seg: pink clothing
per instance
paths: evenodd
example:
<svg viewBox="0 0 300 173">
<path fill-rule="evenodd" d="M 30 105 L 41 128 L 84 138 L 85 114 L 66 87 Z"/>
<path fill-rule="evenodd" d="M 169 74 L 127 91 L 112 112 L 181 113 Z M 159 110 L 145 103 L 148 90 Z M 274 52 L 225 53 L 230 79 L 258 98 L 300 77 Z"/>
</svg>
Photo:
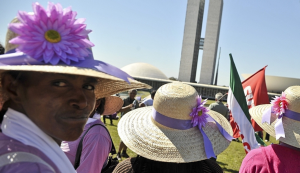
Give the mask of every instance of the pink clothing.
<svg viewBox="0 0 300 173">
<path fill-rule="evenodd" d="M 0 156 L 8 153 L 15 152 L 25 152 L 33 154 L 39 157 L 44 161 L 50 165 L 55 171 L 56 173 L 60 172 L 56 166 L 43 152 L 36 148 L 31 146 L 26 145 L 14 139 L 7 136 L 2 133 L 0 133 Z M 0 172 L 11 173 L 19 173 L 23 172 L 38 173 L 43 172 L 48 173 L 52 173 L 51 169 L 45 165 L 40 163 L 20 162 L 18 163 L 14 163 L 0 167 Z"/>
<path fill-rule="evenodd" d="M 263 147 L 253 150 L 247 154 L 243 161 L 239 172 L 242 173 L 299 173 L 300 171 L 300 151 L 295 150 L 284 146 L 273 144 L 266 147 Z"/>
<path fill-rule="evenodd" d="M 82 146 L 82 153 L 80 161 L 80 164 L 76 171 L 79 173 L 100 173 L 103 167 L 103 165 L 106 165 L 106 162 L 111 149 L 111 140 L 109 135 L 106 130 L 102 126 L 98 125 L 91 128 L 84 138 Z M 61 146 L 61 147 L 73 165 L 74 165 L 76 154 L 77 148 L 80 141 L 83 135 L 89 127 L 93 125 L 94 124 L 100 124 L 104 125 L 100 120 L 96 120 L 96 121 L 90 123 L 85 126 L 82 135 L 75 141 L 69 142 L 64 140 Z"/>
</svg>

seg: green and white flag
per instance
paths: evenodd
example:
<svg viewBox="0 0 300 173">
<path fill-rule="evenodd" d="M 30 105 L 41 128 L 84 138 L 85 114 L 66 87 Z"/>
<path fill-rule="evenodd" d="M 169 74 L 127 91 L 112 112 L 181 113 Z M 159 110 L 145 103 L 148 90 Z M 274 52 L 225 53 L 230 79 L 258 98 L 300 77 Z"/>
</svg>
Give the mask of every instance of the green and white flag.
<svg viewBox="0 0 300 173">
<path fill-rule="evenodd" d="M 238 73 L 236 68 L 231 53 L 230 56 L 231 65 L 230 70 L 230 84 L 227 101 L 228 105 L 228 109 L 229 108 L 234 119 L 237 124 L 240 131 L 240 134 L 243 141 L 244 148 L 247 154 L 250 150 L 260 147 L 255 135 L 256 135 L 252 126 L 251 122 L 248 107 L 244 93 L 243 87 Z"/>
</svg>

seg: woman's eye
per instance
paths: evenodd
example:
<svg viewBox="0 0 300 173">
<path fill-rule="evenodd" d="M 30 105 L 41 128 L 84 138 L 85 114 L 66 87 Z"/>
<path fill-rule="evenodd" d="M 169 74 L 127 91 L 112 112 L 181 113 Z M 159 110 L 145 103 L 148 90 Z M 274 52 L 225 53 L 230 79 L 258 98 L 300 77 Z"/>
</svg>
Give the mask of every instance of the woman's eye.
<svg viewBox="0 0 300 173">
<path fill-rule="evenodd" d="M 88 90 L 94 90 L 95 87 L 92 85 L 84 85 L 84 88 Z"/>
<path fill-rule="evenodd" d="M 59 82 L 54 82 L 54 85 L 57 86 L 62 87 L 66 86 L 66 83 L 61 81 L 57 81 Z"/>
</svg>

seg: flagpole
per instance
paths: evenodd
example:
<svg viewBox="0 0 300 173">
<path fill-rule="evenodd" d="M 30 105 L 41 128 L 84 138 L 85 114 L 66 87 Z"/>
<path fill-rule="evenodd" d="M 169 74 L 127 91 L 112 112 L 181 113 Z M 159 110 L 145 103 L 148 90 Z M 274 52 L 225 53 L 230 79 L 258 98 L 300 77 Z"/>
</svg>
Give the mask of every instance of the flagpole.
<svg viewBox="0 0 300 173">
<path fill-rule="evenodd" d="M 221 47 L 220 46 L 219 52 L 219 56 L 218 61 L 216 74 L 215 79 L 214 85 L 217 85 L 218 75 L 219 64 L 221 51 Z"/>
</svg>

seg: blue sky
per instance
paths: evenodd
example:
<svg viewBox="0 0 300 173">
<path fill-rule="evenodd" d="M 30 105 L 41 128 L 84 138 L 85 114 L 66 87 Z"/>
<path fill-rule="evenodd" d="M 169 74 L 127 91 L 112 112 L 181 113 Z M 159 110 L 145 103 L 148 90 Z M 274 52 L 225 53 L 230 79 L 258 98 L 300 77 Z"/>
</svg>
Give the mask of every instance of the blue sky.
<svg viewBox="0 0 300 173">
<path fill-rule="evenodd" d="M 78 18 L 84 17 L 86 19 L 87 28 L 94 30 L 90 35 L 91 41 L 96 45 L 93 49 L 94 55 L 97 59 L 104 61 L 121 68 L 126 65 L 137 62 L 143 62 L 151 64 L 157 67 L 169 77 L 173 76 L 178 78 L 186 10 L 187 0 L 153 0 L 149 1 L 133 0 L 128 0 L 124 1 L 118 0 L 72 0 L 52 1 L 61 3 L 63 7 L 72 6 L 73 10 L 78 12 Z M 229 53 L 232 53 L 235 63 L 240 74 L 247 73 L 253 73 L 267 65 L 266 74 L 269 75 L 299 78 L 300 50 L 300 0 L 294 0 L 284 1 L 282 0 L 224 0 L 223 12 L 220 35 L 219 44 L 222 50 L 220 63 L 218 84 L 228 86 L 230 65 L 229 60 Z M 32 11 L 31 4 L 37 1 L 27 0 L 0 0 L 1 4 L 0 9 L 1 13 L 0 28 L 0 42 L 4 43 L 7 25 L 12 18 L 16 16 L 18 10 L 25 11 Z M 200 50 L 199 57 L 196 81 L 199 81 L 199 76 L 202 57 L 202 53 Z M 202 31 L 202 38 L 205 34 L 205 25 L 207 9 L 209 1 L 206 1 L 205 6 L 206 12 L 204 16 L 204 23 Z M 45 8 L 48 1 L 41 0 L 40 2 Z"/>
</svg>

